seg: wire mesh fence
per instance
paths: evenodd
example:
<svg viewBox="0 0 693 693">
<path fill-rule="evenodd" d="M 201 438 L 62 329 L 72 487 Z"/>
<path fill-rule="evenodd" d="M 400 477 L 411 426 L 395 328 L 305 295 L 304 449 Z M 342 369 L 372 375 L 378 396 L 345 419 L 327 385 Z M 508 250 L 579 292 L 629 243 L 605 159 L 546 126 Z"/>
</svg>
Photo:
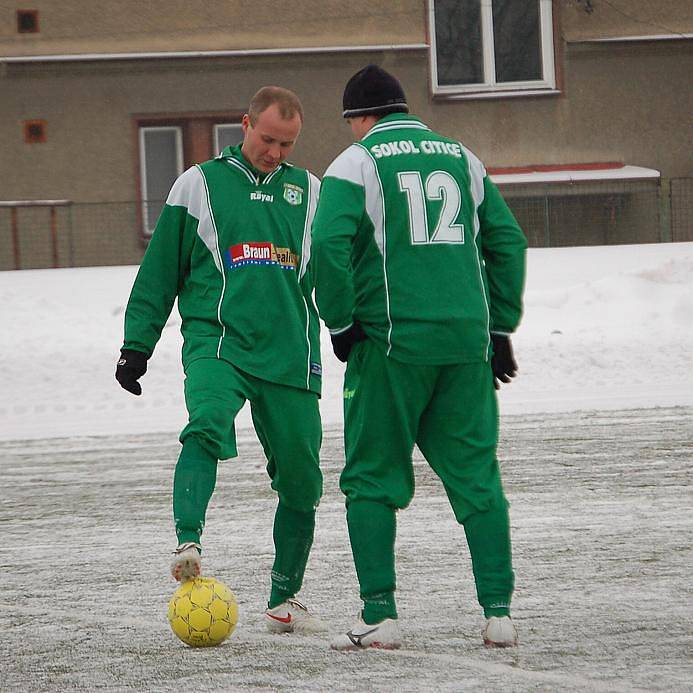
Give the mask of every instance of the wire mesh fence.
<svg viewBox="0 0 693 693">
<path fill-rule="evenodd" d="M 73 255 L 70 214 L 71 203 L 66 200 L 42 200 L 44 201 L 0 202 L 0 269 L 12 269 L 60 266 L 60 258 L 67 258 L 68 265 Z"/>
<path fill-rule="evenodd" d="M 679 178 L 670 180 L 671 214 L 671 240 L 676 241 L 693 241 L 693 178 Z"/>
<path fill-rule="evenodd" d="M 121 202 L 73 203 L 67 201 L 48 201 L 0 202 L 0 270 L 138 264 L 145 249 L 140 223 L 140 202 Z"/>
<path fill-rule="evenodd" d="M 555 247 L 585 245 L 603 245 L 657 242 L 665 240 L 667 235 L 660 222 L 661 195 L 659 182 L 641 181 L 626 182 L 590 183 L 563 183 L 540 186 L 507 186 L 501 189 L 505 198 L 528 238 L 531 247 Z"/>
<path fill-rule="evenodd" d="M 506 185 L 500 189 L 533 247 L 548 247 L 679 241 L 693 241 L 693 177 L 658 181 L 615 181 L 534 185 Z M 138 264 L 147 246 L 142 230 L 142 201 L 79 203 L 62 200 L 0 202 L 0 270 Z"/>
</svg>

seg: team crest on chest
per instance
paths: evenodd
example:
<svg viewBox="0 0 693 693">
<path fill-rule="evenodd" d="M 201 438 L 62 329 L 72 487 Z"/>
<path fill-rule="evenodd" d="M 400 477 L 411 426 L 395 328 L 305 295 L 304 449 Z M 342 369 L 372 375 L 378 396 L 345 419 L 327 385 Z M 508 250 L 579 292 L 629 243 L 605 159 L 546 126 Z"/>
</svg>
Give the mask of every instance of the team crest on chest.
<svg viewBox="0 0 693 693">
<path fill-rule="evenodd" d="M 303 195 L 303 190 L 301 187 L 288 183 L 284 183 L 284 189 L 283 196 L 286 201 L 290 204 L 296 206 L 300 205 L 302 203 Z"/>
</svg>

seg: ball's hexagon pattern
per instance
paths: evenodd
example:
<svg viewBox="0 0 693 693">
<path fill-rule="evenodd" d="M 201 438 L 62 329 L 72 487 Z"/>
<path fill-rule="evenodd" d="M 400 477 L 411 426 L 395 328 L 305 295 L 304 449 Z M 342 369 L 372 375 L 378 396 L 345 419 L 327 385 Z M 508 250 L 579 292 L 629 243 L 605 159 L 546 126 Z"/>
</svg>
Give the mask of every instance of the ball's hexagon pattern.
<svg viewBox="0 0 693 693">
<path fill-rule="evenodd" d="M 218 645 L 231 635 L 236 626 L 238 618 L 237 602 L 231 590 L 226 585 L 213 578 L 199 577 L 184 583 L 176 590 L 168 604 L 167 617 L 174 634 L 185 643 L 193 647 Z"/>
</svg>

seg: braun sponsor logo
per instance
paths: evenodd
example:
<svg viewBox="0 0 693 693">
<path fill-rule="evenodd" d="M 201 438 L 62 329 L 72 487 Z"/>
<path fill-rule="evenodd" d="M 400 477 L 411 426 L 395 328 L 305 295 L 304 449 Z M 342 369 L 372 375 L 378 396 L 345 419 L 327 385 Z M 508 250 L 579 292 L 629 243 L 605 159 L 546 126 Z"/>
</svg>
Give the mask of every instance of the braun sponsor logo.
<svg viewBox="0 0 693 693">
<path fill-rule="evenodd" d="M 274 195 L 258 191 L 250 191 L 250 200 L 255 200 L 263 202 L 273 202 L 273 196 Z"/>
<path fill-rule="evenodd" d="M 436 154 L 441 154 L 453 156 L 460 159 L 462 156 L 461 146 L 458 144 L 435 140 L 425 140 L 415 143 L 411 140 L 401 140 L 374 145 L 369 149 L 376 159 L 406 154 L 423 154 L 427 155 Z"/>
<path fill-rule="evenodd" d="M 249 265 L 274 265 L 289 270 L 295 270 L 298 265 L 298 255 L 288 248 L 276 247 L 270 242 L 248 242 L 231 246 L 223 253 L 225 265 L 229 270 Z"/>
<path fill-rule="evenodd" d="M 272 249 L 272 243 L 244 243 L 230 247 L 231 258 L 234 263 L 250 259 L 263 260 L 267 260 L 271 259 Z"/>
</svg>

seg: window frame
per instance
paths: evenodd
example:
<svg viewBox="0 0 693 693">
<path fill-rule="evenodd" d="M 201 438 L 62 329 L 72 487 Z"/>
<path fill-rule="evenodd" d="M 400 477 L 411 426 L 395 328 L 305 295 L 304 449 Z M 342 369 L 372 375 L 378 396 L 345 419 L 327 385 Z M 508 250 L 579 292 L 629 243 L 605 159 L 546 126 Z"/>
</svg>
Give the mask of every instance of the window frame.
<svg viewBox="0 0 693 693">
<path fill-rule="evenodd" d="M 554 0 L 539 0 L 539 15 L 541 38 L 541 50 L 543 79 L 497 83 L 495 76 L 495 60 L 493 26 L 492 0 L 478 0 L 481 5 L 482 54 L 484 79 L 483 83 L 442 85 L 438 83 L 437 50 L 435 24 L 435 0 L 428 0 L 429 55 L 430 77 L 433 96 L 442 97 L 467 98 L 494 98 L 529 95 L 553 94 L 557 93 L 557 80 L 554 17 Z"/>
<path fill-rule="evenodd" d="M 213 150 L 216 143 L 214 125 L 240 124 L 245 111 L 238 109 L 226 111 L 162 112 L 156 113 L 135 113 L 131 114 L 132 134 L 132 157 L 136 199 L 137 231 L 143 248 L 150 242 L 152 230 L 147 227 L 146 182 L 146 171 L 144 161 L 143 138 L 142 130 L 146 129 L 163 128 L 176 128 L 180 130 L 178 161 L 182 161 L 181 173 L 187 168 L 215 157 L 220 153 Z"/>
<path fill-rule="evenodd" d="M 213 137 L 215 157 L 221 153 L 222 149 L 219 142 L 219 133 L 221 128 L 230 127 L 238 128 L 241 132 L 241 142 L 243 139 L 243 135 L 242 126 L 241 122 L 221 122 L 213 124 Z"/>
<path fill-rule="evenodd" d="M 139 150 L 140 184 L 139 188 L 141 208 L 142 233 L 145 238 L 150 238 L 155 228 L 149 228 L 148 219 L 148 205 L 150 201 L 148 197 L 147 184 L 147 175 L 145 151 L 145 133 L 149 131 L 174 131 L 176 134 L 176 159 L 177 177 L 181 175 L 183 171 L 184 162 L 183 153 L 183 127 L 180 125 L 144 125 L 139 125 Z"/>
</svg>

